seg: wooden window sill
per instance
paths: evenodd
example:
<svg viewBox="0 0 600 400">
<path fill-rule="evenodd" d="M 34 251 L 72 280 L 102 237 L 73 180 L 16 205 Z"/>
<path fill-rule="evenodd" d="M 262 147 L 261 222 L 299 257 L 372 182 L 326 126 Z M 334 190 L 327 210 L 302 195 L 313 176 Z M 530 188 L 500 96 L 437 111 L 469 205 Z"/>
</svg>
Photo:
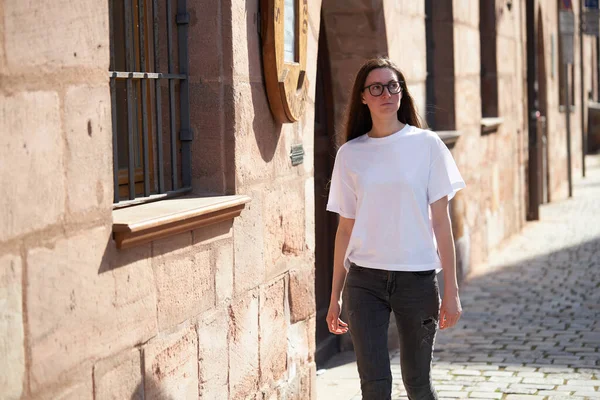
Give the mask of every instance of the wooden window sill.
<svg viewBox="0 0 600 400">
<path fill-rule="evenodd" d="M 436 131 L 436 132 L 449 149 L 452 149 L 455 145 L 462 133 L 458 131 Z"/>
<path fill-rule="evenodd" d="M 240 215 L 246 204 L 251 201 L 250 197 L 242 195 L 205 197 L 191 195 L 143 204 L 131 207 L 122 208 L 113 210 L 113 235 L 118 249 L 129 248 L 169 236 L 181 233 L 234 218 Z"/>
<path fill-rule="evenodd" d="M 481 134 L 483 135 L 492 133 L 497 132 L 500 125 L 504 122 L 504 118 L 494 117 L 487 117 L 481 119 Z"/>
</svg>

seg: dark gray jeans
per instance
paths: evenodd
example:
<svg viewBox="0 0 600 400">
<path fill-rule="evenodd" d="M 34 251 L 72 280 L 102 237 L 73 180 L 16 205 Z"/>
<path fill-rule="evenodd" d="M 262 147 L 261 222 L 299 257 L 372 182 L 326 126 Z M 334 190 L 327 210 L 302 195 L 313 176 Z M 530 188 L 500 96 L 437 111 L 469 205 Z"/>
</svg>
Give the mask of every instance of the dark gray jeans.
<svg viewBox="0 0 600 400">
<path fill-rule="evenodd" d="M 347 276 L 343 296 L 343 306 L 347 313 L 348 322 L 356 356 L 363 400 L 391 400 L 392 379 L 387 339 L 390 313 L 394 312 L 399 335 L 402 379 L 410 400 L 429 400 L 438 398 L 431 379 L 431 370 L 433 346 L 439 317 L 439 306 L 440 302 L 437 278 L 434 271 L 420 272 L 395 272 L 365 268 L 352 264 Z"/>
</svg>

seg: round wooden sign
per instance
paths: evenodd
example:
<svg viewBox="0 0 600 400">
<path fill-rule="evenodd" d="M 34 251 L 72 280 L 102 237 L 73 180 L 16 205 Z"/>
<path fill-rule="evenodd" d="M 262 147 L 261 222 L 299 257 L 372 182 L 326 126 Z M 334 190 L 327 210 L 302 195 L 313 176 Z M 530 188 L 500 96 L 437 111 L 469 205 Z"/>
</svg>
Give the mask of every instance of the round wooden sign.
<svg viewBox="0 0 600 400">
<path fill-rule="evenodd" d="M 261 0 L 261 19 L 263 66 L 267 92 L 271 110 L 276 120 L 281 123 L 286 123 L 298 121 L 304 113 L 307 94 L 308 82 L 306 76 L 306 53 L 308 26 L 308 0 Z"/>
</svg>

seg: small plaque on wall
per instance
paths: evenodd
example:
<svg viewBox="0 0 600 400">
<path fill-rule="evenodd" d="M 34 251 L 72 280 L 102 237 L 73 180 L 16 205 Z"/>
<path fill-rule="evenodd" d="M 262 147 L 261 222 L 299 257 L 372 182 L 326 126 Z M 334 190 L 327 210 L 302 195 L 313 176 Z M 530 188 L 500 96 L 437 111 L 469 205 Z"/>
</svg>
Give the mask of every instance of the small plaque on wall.
<svg viewBox="0 0 600 400">
<path fill-rule="evenodd" d="M 279 123 L 291 123 L 299 120 L 304 113 L 308 86 L 306 75 L 306 54 L 308 27 L 308 0 L 261 0 L 261 16 L 262 50 L 264 73 L 268 98 L 272 114 Z"/>
<path fill-rule="evenodd" d="M 296 166 L 302 164 L 304 160 L 304 151 L 302 143 L 297 145 L 293 145 L 291 148 L 290 157 L 292 162 L 292 166 Z"/>
</svg>

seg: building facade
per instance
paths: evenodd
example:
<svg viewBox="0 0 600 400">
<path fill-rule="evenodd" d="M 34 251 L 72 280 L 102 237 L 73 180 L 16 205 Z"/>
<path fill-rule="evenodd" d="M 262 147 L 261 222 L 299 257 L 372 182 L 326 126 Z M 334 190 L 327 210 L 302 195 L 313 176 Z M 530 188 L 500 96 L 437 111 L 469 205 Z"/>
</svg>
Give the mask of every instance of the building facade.
<svg viewBox="0 0 600 400">
<path fill-rule="evenodd" d="M 488 253 L 538 215 L 539 204 L 569 197 L 569 175 L 582 175 L 588 99 L 598 101 L 598 38 L 574 34 L 574 64 L 563 69 L 559 30 L 560 1 L 516 0 L 469 1 L 465 0 L 299 1 L 294 4 L 309 17 L 296 23 L 306 39 L 306 96 L 304 112 L 293 124 L 276 122 L 265 83 L 267 61 L 263 54 L 272 4 L 268 1 L 138 0 L 31 2 L 0 0 L 0 178 L 4 191 L 0 206 L 0 397 L 11 399 L 195 398 L 218 399 L 314 399 L 316 367 L 347 344 L 328 334 L 324 322 L 329 300 L 336 216 L 325 212 L 329 180 L 354 74 L 366 58 L 387 54 L 403 69 L 424 121 L 442 137 L 452 152 L 468 186 L 450 203 L 460 274 L 484 273 Z M 570 119 L 570 147 L 567 143 L 566 110 Z M 577 22 L 582 4 L 572 2 Z"/>
</svg>

